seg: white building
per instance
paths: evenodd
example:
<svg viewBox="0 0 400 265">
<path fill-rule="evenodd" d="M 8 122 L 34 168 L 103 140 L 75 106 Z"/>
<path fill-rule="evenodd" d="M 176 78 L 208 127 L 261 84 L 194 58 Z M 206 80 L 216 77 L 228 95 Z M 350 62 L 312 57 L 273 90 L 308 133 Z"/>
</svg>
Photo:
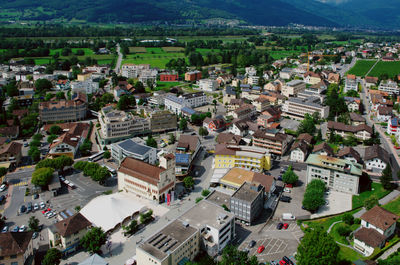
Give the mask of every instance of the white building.
<svg viewBox="0 0 400 265">
<path fill-rule="evenodd" d="M 348 78 L 346 78 L 345 82 L 344 93 L 346 93 L 352 90 L 354 91 L 358 91 L 358 83 L 356 79 Z"/>
<path fill-rule="evenodd" d="M 83 81 L 74 81 L 70 83 L 70 85 L 73 93 L 74 92 L 82 92 L 88 94 L 92 94 L 96 93 L 99 89 L 99 83 L 94 81 L 90 79 Z"/>
<path fill-rule="evenodd" d="M 382 81 L 378 87 L 378 90 L 386 92 L 390 94 L 399 94 L 399 88 L 396 82 L 395 82 L 391 80 L 386 80 L 388 81 Z"/>
<path fill-rule="evenodd" d="M 252 76 L 249 76 L 247 80 L 247 82 L 248 84 L 253 86 L 257 86 L 259 82 L 259 78 L 260 80 L 259 76 L 255 76 L 256 75 Z"/>
<path fill-rule="evenodd" d="M 388 165 L 390 168 L 390 157 L 388 152 L 384 149 L 378 145 L 373 145 L 375 146 L 370 146 L 365 149 L 364 162 L 365 168 L 369 171 L 381 173 Z"/>
<path fill-rule="evenodd" d="M 295 142 L 292 147 L 290 153 L 290 161 L 299 162 L 304 162 L 307 157 L 308 153 L 308 144 L 301 140 L 296 142 Z"/>
<path fill-rule="evenodd" d="M 200 80 L 199 81 L 199 89 L 203 91 L 212 92 L 216 90 L 217 90 L 218 86 L 218 82 L 217 80 L 209 79 L 202 79 Z"/>
<path fill-rule="evenodd" d="M 202 92 L 196 92 L 198 93 L 193 93 L 182 95 L 178 97 L 171 95 L 167 95 L 165 98 L 165 107 L 166 109 L 171 111 L 174 113 L 179 115 L 184 107 L 193 108 L 194 108 L 207 104 L 207 95 Z"/>
<path fill-rule="evenodd" d="M 328 117 L 329 113 L 329 106 L 323 106 L 320 102 L 320 98 L 314 97 L 310 97 L 308 98 L 290 98 L 286 100 L 282 107 L 283 112 L 282 116 L 288 116 L 294 119 L 303 120 L 306 113 L 307 114 L 311 115 L 318 111 L 320 118 L 324 119 Z"/>
<path fill-rule="evenodd" d="M 133 138 L 134 139 L 128 139 L 111 145 L 111 155 L 115 162 L 119 164 L 122 162 L 125 157 L 131 157 L 149 164 L 155 164 L 157 160 L 157 149 L 143 144 Z"/>
<path fill-rule="evenodd" d="M 251 66 L 250 67 L 246 67 L 245 70 L 247 76 L 255 76 L 257 73 L 256 69 L 254 68 L 256 67 Z"/>
<path fill-rule="evenodd" d="M 287 80 L 292 78 L 292 77 L 294 73 L 292 68 L 283 68 L 280 72 L 279 74 L 280 78 Z"/>
<path fill-rule="evenodd" d="M 138 78 L 142 70 L 146 70 L 150 69 L 150 65 L 148 64 L 142 64 L 138 65 L 132 64 L 123 64 L 121 68 L 121 75 L 127 78 Z"/>
<path fill-rule="evenodd" d="M 307 183 L 311 182 L 314 179 L 319 179 L 325 182 L 326 186 L 331 189 L 341 192 L 353 194 L 359 194 L 359 179 L 362 174 L 362 166 L 360 165 L 344 159 L 335 158 L 328 156 L 314 154 L 310 154 L 306 161 L 307 167 Z"/>
<path fill-rule="evenodd" d="M 282 95 L 284 95 L 286 97 L 292 97 L 297 96 L 298 93 L 306 89 L 306 84 L 301 80 L 292 80 L 284 85 L 282 88 Z"/>
</svg>

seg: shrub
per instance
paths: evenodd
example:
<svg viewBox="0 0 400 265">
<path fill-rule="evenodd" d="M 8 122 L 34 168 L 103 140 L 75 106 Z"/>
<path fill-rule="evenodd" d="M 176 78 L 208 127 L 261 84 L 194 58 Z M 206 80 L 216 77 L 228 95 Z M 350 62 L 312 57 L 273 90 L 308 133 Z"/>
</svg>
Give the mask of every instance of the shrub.
<svg viewBox="0 0 400 265">
<path fill-rule="evenodd" d="M 202 193 L 201 192 L 202 196 L 207 197 L 210 193 L 210 191 L 206 189 L 201 191 L 203 192 Z"/>
<path fill-rule="evenodd" d="M 197 197 L 195 200 L 196 203 L 201 202 L 199 201 L 203 200 L 203 197 Z"/>
<path fill-rule="evenodd" d="M 352 214 L 348 213 L 344 214 L 344 215 L 342 219 L 343 222 L 348 225 L 352 225 L 354 222 L 354 216 Z"/>
<path fill-rule="evenodd" d="M 351 229 L 348 225 L 344 225 L 342 224 L 338 226 L 336 230 L 337 232 L 340 236 L 343 236 L 347 237 L 352 231 Z"/>
</svg>

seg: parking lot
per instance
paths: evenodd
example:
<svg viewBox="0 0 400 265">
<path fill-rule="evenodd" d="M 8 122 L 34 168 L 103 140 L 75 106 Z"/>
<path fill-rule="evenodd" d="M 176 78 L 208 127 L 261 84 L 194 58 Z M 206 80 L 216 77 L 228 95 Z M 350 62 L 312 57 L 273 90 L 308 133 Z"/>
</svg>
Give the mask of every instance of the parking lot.
<svg viewBox="0 0 400 265">
<path fill-rule="evenodd" d="M 255 247 L 249 248 L 249 254 L 250 256 L 254 255 L 258 258 L 259 262 L 268 262 L 275 261 L 279 262 L 283 256 L 289 257 L 295 264 L 294 256 L 301 238 L 304 234 L 295 222 L 287 222 L 290 226 L 286 229 L 278 230 L 277 227 L 278 222 L 271 222 L 265 226 L 260 233 L 252 233 L 239 247 L 240 250 L 243 250 L 249 247 L 249 243 L 253 240 L 256 241 Z M 262 245 L 266 248 L 260 253 L 258 253 L 258 249 Z"/>
</svg>

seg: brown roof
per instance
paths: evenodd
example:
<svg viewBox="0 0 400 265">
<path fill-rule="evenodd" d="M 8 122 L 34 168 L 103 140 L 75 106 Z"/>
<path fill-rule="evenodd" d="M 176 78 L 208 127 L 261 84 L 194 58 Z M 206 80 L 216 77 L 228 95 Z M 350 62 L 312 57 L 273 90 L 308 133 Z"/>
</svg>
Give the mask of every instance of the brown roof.
<svg viewBox="0 0 400 265">
<path fill-rule="evenodd" d="M 291 150 L 292 151 L 298 148 L 304 153 L 307 153 L 308 148 L 308 144 L 303 140 L 298 140 L 300 141 L 295 142 L 292 147 Z"/>
<path fill-rule="evenodd" d="M 364 228 L 364 227 L 355 232 L 354 237 L 354 238 L 359 240 L 363 242 L 367 245 L 376 248 L 374 247 L 379 247 L 384 240 L 386 239 L 384 235 L 380 234 L 379 232 L 374 229 L 370 228 Z"/>
<path fill-rule="evenodd" d="M 155 166 L 130 157 L 126 157 L 122 162 L 118 170 L 118 171 L 139 179 L 153 185 L 158 185 L 159 180 L 159 176 L 163 171 L 164 173 L 165 169 L 160 167 Z"/>
<path fill-rule="evenodd" d="M 315 146 L 314 147 L 312 152 L 314 153 L 322 150 L 326 152 L 328 155 L 332 156 L 334 153 L 333 149 L 325 142 L 324 142 L 322 143 L 321 143 Z"/>
<path fill-rule="evenodd" d="M 377 84 L 377 83 L 379 79 L 377 77 L 373 77 L 367 76 L 366 78 L 365 76 L 365 81 L 368 83 L 372 83 Z"/>
<path fill-rule="evenodd" d="M 375 158 L 379 158 L 386 163 L 389 164 L 390 160 L 390 156 L 388 152 L 380 146 L 378 145 L 374 145 L 366 148 L 365 151 L 364 160 L 367 161 Z"/>
<path fill-rule="evenodd" d="M 236 153 L 237 152 L 233 149 L 227 148 L 228 147 L 224 144 L 217 144 L 215 148 L 215 155 L 235 155 Z"/>
<path fill-rule="evenodd" d="M 366 121 L 365 118 L 358 114 L 354 112 L 352 112 L 349 114 L 350 116 L 351 121 L 361 122 L 365 122 Z"/>
<path fill-rule="evenodd" d="M 356 79 L 356 76 L 351 74 L 348 74 L 347 77 L 347 79 Z"/>
<path fill-rule="evenodd" d="M 53 141 L 50 146 L 50 149 L 55 147 L 63 143 L 67 144 L 74 147 L 75 149 L 79 144 L 79 137 L 66 133 L 63 134 Z"/>
<path fill-rule="evenodd" d="M 284 142 L 288 137 L 288 135 L 280 133 L 273 134 L 269 134 L 262 130 L 258 130 L 253 134 L 253 138 L 257 138 L 266 139 L 279 142 Z"/>
<path fill-rule="evenodd" d="M 340 158 L 343 158 L 345 156 L 351 156 L 356 159 L 357 162 L 362 162 L 361 156 L 360 155 L 356 150 L 351 147 L 346 147 L 344 148 L 339 150 L 338 154 L 336 155 Z"/>
<path fill-rule="evenodd" d="M 255 107 L 253 105 L 247 104 L 245 104 L 241 106 L 235 110 L 233 111 L 238 114 L 241 112 L 251 112 Z"/>
<path fill-rule="evenodd" d="M 18 126 L 12 126 L 10 127 L 4 127 L 0 128 L 0 135 L 9 136 L 14 136 L 18 134 L 19 128 Z"/>
<path fill-rule="evenodd" d="M 309 144 L 311 144 L 313 139 L 313 138 L 310 134 L 306 133 L 304 133 L 300 134 L 297 138 L 297 140 L 300 140 L 298 141 L 302 140 Z"/>
<path fill-rule="evenodd" d="M 331 121 L 328 121 L 328 129 L 332 129 L 347 132 L 356 133 L 360 131 L 366 131 L 372 134 L 372 128 L 369 126 L 365 124 L 361 124 L 356 126 L 351 125 L 347 125 L 343 123 Z"/>
<path fill-rule="evenodd" d="M 239 145 L 240 141 L 241 143 L 242 138 L 241 136 L 235 135 L 231 133 L 220 133 L 217 137 L 217 143 L 219 144 L 226 143 Z"/>
<path fill-rule="evenodd" d="M 281 109 L 278 107 L 269 107 L 264 111 L 263 112 L 264 116 L 266 114 L 268 114 L 272 116 L 280 115 L 281 113 Z"/>
<path fill-rule="evenodd" d="M 199 140 L 198 136 L 194 135 L 181 135 L 178 142 L 178 146 L 184 144 L 188 147 L 190 151 L 194 152 L 195 151 Z"/>
<path fill-rule="evenodd" d="M 0 137 L 0 145 L 2 145 L 9 141 L 9 138 L 7 137 Z"/>
<path fill-rule="evenodd" d="M 92 223 L 88 220 L 87 220 L 82 214 L 78 213 L 54 224 L 54 226 L 57 230 L 60 235 L 64 237 L 66 237 L 78 232 L 91 226 L 92 226 Z"/>
<path fill-rule="evenodd" d="M 394 224 L 399 218 L 399 216 L 379 206 L 376 206 L 371 209 L 363 214 L 360 218 L 376 227 L 381 229 L 384 231 Z"/>
<path fill-rule="evenodd" d="M 23 109 L 19 110 L 13 110 L 12 114 L 15 116 L 20 117 L 24 116 L 29 113 L 28 109 Z"/>
<path fill-rule="evenodd" d="M 4 233 L 0 233 L 0 256 L 7 256 L 24 254 L 28 247 L 29 243 L 30 243 L 32 238 L 33 232 L 8 232 Z"/>
<path fill-rule="evenodd" d="M 13 155 L 16 155 L 21 153 L 22 148 L 22 144 L 17 142 L 12 142 L 7 144 L 2 148 L 0 150 L 0 154 L 9 153 Z"/>
<path fill-rule="evenodd" d="M 54 109 L 54 108 L 58 109 L 65 108 L 76 107 L 78 106 L 86 103 L 86 95 L 81 93 L 78 93 L 76 97 L 74 99 L 70 100 L 63 100 L 55 101 L 41 102 L 39 105 L 39 109 L 43 110 L 44 109 Z"/>
<path fill-rule="evenodd" d="M 379 106 L 378 109 L 379 115 L 391 115 L 392 113 L 393 108 L 391 107 L 383 106 Z"/>
</svg>

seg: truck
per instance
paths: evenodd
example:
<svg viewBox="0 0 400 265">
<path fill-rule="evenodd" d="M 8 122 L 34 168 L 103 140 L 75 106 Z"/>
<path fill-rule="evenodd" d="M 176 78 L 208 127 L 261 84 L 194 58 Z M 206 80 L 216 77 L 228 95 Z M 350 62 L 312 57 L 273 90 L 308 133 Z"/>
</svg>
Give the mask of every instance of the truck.
<svg viewBox="0 0 400 265">
<path fill-rule="evenodd" d="M 295 215 L 294 217 L 292 213 L 283 213 L 282 216 L 282 220 L 296 220 Z"/>
</svg>

